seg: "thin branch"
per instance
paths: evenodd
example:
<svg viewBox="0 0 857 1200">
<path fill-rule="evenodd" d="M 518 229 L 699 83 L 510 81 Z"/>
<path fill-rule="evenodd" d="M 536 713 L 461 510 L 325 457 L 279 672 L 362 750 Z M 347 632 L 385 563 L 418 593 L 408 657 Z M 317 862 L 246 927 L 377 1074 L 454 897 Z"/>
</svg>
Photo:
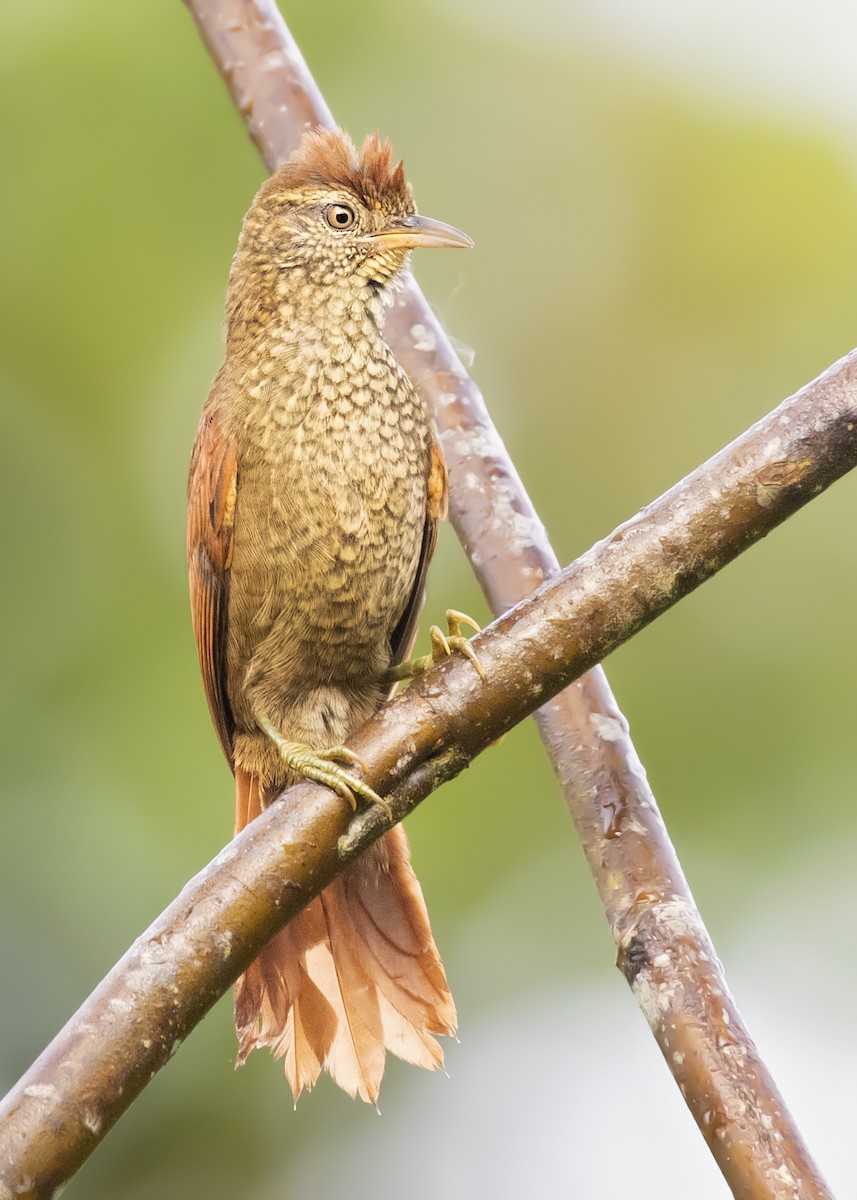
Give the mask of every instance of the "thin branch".
<svg viewBox="0 0 857 1200">
<path fill-rule="evenodd" d="M 479 635 L 474 643 L 488 676 L 483 683 L 465 658 L 454 657 L 425 675 L 363 727 L 350 743 L 367 765 L 367 780 L 388 799 L 399 820 L 436 787 L 458 773 L 481 751 L 610 651 L 679 600 L 857 463 L 857 350 Z M 315 785 L 300 784 L 290 789 L 219 854 L 133 946 L 1 1104 L 0 1197 L 48 1198 L 65 1182 L 267 940 L 387 825 L 375 809 L 359 815 L 349 828 L 341 800 Z M 699 1118 L 728 1159 L 731 1185 L 736 1197 L 830 1197 L 775 1099 L 776 1093 L 720 981 L 714 953 L 679 890 L 680 874 L 650 889 L 656 847 L 629 838 L 634 811 L 619 808 L 602 834 L 607 855 L 624 843 L 640 850 L 640 860 L 621 862 L 622 871 L 644 882 L 629 904 L 613 914 L 624 950 L 624 967 L 662 1045 L 678 1063 L 680 1079 L 709 1106 Z M 732 1072 L 740 1059 L 743 1106 L 727 1110 L 735 1085 L 720 1082 Z M 689 971 L 687 961 L 702 945 L 709 958 Z M 601 736 L 609 746 L 618 727 L 601 722 Z M 714 1049 L 699 1026 L 719 1031 Z"/>
<path fill-rule="evenodd" d="M 780 1130 L 801 1163 L 806 1195 L 822 1194 L 823 1185 L 802 1148 L 800 1139 L 733 1006 L 730 1030 L 746 1053 L 726 1052 L 721 1020 L 708 1021 L 727 985 L 665 829 L 621 713 L 602 670 L 597 666 L 535 716 L 579 835 L 618 949 L 619 959 L 652 1026 L 669 1065 L 723 1173 L 739 1197 L 775 1196 L 767 1181 L 774 1160 L 754 1120 L 732 1122 L 727 1135 L 711 1113 L 744 1111 L 750 1062 L 757 1074 L 753 1092 L 757 1115 L 779 1112 Z M 411 283 L 388 320 L 387 333 L 397 355 L 435 414 L 450 472 L 452 521 L 495 614 L 505 611 L 560 568 L 542 526 L 492 423 L 480 392 L 467 375 L 416 284 Z M 185 0 L 265 162 L 272 168 L 293 150 L 307 124 L 331 125 L 331 114 L 272 0 Z M 644 975 L 628 970 L 628 946 L 650 962 L 671 963 L 657 978 L 659 1003 L 684 995 L 694 1023 L 694 1075 L 689 1075 L 690 1056 L 674 1050 L 667 1022 L 655 1022 Z M 671 897 L 686 916 L 684 923 L 635 917 L 638 895 Z M 622 838 L 615 836 L 619 818 L 624 818 Z"/>
</svg>

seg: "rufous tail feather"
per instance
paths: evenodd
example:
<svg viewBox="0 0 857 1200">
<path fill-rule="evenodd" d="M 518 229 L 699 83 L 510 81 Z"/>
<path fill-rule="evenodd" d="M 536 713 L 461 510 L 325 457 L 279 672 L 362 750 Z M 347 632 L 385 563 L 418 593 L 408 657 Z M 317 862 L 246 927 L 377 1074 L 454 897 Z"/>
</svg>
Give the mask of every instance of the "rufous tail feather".
<svg viewBox="0 0 857 1200">
<path fill-rule="evenodd" d="M 412 869 L 406 835 L 398 825 L 349 867 L 272 939 L 235 985 L 235 1014 L 239 1045 L 239 1065 L 254 1048 L 267 1046 L 283 1064 L 295 1100 L 314 1085 L 324 1068 L 344 1091 L 373 1104 L 377 1102 L 387 1049 L 409 1063 L 428 1068 L 442 1067 L 444 1054 L 434 1035 L 454 1035 L 457 1015 L 440 958 L 435 945 L 420 885 Z M 257 777 L 236 770 L 236 833 L 262 811 L 262 801 Z"/>
</svg>

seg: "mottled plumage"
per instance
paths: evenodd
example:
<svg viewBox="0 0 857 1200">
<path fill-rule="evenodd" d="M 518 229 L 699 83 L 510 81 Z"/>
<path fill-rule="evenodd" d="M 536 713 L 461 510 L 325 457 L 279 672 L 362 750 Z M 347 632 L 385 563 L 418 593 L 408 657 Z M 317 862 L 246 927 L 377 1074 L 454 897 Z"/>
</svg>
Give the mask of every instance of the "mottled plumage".
<svg viewBox="0 0 857 1200">
<path fill-rule="evenodd" d="M 245 218 L 227 295 L 227 355 L 203 411 L 191 465 L 188 540 L 192 611 L 206 693 L 220 741 L 237 779 L 236 830 L 253 818 L 296 775 L 259 723 L 264 717 L 287 741 L 322 751 L 340 744 L 388 697 L 390 668 L 409 655 L 445 492 L 445 470 L 423 406 L 382 336 L 384 304 L 414 245 L 467 245 L 458 232 L 418 216 L 401 165 L 392 168 L 390 147 L 372 136 L 359 153 L 342 131 L 307 134 L 299 152 L 264 184 Z M 327 1068 L 346 1091 L 376 1101 L 386 1048 L 419 1065 L 438 1066 L 443 1056 L 433 1034 L 454 1032 L 455 1012 L 401 828 L 393 830 L 276 937 L 235 988 L 241 1060 L 256 1045 L 268 1045 L 282 1057 L 295 1098 Z"/>
</svg>

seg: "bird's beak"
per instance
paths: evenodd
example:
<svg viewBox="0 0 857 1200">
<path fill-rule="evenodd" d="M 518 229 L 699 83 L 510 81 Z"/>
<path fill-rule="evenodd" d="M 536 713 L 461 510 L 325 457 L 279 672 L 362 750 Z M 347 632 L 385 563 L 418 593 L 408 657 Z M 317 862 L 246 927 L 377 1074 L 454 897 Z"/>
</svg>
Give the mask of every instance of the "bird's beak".
<svg viewBox="0 0 857 1200">
<path fill-rule="evenodd" d="M 466 234 L 454 227 L 443 222 L 420 215 L 414 214 L 401 218 L 397 218 L 377 233 L 369 236 L 366 240 L 374 246 L 404 251 L 421 247 L 470 248 L 474 246 L 473 240 Z"/>
</svg>

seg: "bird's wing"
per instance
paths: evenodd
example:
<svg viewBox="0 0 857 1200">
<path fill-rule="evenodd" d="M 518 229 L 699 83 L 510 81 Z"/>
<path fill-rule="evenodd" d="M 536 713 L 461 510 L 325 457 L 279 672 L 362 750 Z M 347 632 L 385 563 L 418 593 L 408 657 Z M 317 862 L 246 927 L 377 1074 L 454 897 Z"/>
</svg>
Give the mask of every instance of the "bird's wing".
<svg viewBox="0 0 857 1200">
<path fill-rule="evenodd" d="M 237 453 L 234 441 L 223 434 L 216 411 L 206 408 L 200 423 L 190 465 L 187 544 L 192 621 L 208 704 L 217 734 L 228 761 L 232 764 L 233 720 L 226 692 L 226 629 L 229 581 L 237 491 Z"/>
<path fill-rule="evenodd" d="M 406 660 L 410 654 L 416 637 L 419 614 L 423 603 L 428 566 L 434 552 L 437 539 L 438 521 L 446 518 L 448 503 L 447 472 L 441 449 L 436 439 L 432 435 L 430 469 L 427 484 L 426 515 L 420 556 L 412 590 L 402 615 L 391 637 L 392 667 Z"/>
</svg>

